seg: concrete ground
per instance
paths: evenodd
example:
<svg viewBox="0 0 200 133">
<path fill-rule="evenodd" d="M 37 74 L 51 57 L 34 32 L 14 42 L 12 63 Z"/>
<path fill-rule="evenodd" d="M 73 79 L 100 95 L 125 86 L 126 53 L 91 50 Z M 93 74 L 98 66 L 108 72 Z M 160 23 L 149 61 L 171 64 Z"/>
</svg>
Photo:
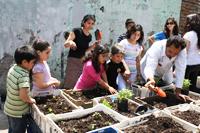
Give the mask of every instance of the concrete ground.
<svg viewBox="0 0 200 133">
<path fill-rule="evenodd" d="M 0 105 L 0 133 L 8 133 L 8 123 L 6 115 L 3 113 L 3 104 L 0 103 L 1 107 Z"/>
</svg>

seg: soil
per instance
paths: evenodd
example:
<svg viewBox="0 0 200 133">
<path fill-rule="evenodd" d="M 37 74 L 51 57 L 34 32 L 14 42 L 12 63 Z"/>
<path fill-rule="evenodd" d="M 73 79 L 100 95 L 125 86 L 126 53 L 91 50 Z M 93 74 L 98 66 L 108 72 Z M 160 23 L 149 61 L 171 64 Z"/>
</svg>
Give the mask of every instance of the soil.
<svg viewBox="0 0 200 133">
<path fill-rule="evenodd" d="M 70 106 L 69 105 L 63 97 L 59 96 L 55 96 L 48 98 L 44 101 L 42 103 L 38 102 L 40 104 L 37 104 L 38 108 L 42 111 L 40 112 L 43 112 L 45 115 L 51 113 L 57 114 L 71 112 L 74 108 Z M 37 103 L 37 99 L 36 102 Z"/>
<path fill-rule="evenodd" d="M 189 110 L 187 111 L 183 111 L 185 112 L 178 111 L 174 113 L 173 114 L 178 117 L 193 124 L 197 126 L 199 126 L 200 122 L 200 113 L 195 111 Z"/>
<path fill-rule="evenodd" d="M 73 98 L 77 100 L 80 100 L 84 102 L 92 102 L 91 98 L 92 100 L 93 98 L 107 95 L 110 95 L 110 93 L 104 89 L 98 88 L 97 89 L 82 91 L 83 92 L 78 91 L 68 90 L 64 90 L 64 92 L 68 94 Z"/>
<path fill-rule="evenodd" d="M 198 96 L 192 95 L 194 94 L 189 94 L 190 98 L 194 99 L 195 100 L 200 100 L 200 97 Z"/>
<path fill-rule="evenodd" d="M 123 112 L 119 110 L 118 109 L 117 104 L 117 100 L 114 100 L 114 102 L 112 102 L 111 98 L 107 97 L 106 98 L 102 98 L 100 101 L 101 104 L 103 100 L 106 99 L 112 107 L 112 109 L 125 116 L 129 117 L 129 118 L 137 116 L 135 113 L 136 107 L 139 106 L 131 102 L 128 102 L 128 112 Z"/>
<path fill-rule="evenodd" d="M 80 118 L 66 120 L 62 120 L 55 123 L 62 129 L 62 131 L 65 133 L 84 133 L 93 130 L 103 127 L 115 124 L 115 123 L 119 123 L 108 115 L 102 112 L 102 111 L 99 111 L 95 112 Z"/>
<path fill-rule="evenodd" d="M 159 117 L 155 118 L 152 114 L 148 119 L 148 121 L 142 124 L 134 126 L 129 127 L 123 130 L 124 132 L 125 133 L 145 133 L 143 132 L 148 133 L 191 133 L 193 132 L 188 132 L 179 124 L 174 121 L 170 118 L 164 117 Z"/>
<path fill-rule="evenodd" d="M 162 110 L 163 108 L 175 105 L 184 103 L 184 101 L 179 99 L 177 99 L 176 95 L 172 93 L 168 92 L 166 92 L 167 97 L 166 95 L 166 97 L 161 97 L 157 96 L 149 97 L 142 99 L 140 99 L 151 105 Z"/>
</svg>

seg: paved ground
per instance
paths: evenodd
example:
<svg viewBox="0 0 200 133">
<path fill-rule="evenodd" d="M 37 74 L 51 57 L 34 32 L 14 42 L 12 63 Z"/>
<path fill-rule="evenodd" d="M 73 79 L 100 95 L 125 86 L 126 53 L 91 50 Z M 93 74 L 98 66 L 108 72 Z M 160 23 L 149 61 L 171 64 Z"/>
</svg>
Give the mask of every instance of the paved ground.
<svg viewBox="0 0 200 133">
<path fill-rule="evenodd" d="M 8 123 L 6 115 L 4 114 L 2 108 L 3 110 L 3 106 L 0 102 L 1 107 L 0 112 L 0 133 L 8 133 L 8 129 L 7 131 L 8 127 Z"/>
</svg>

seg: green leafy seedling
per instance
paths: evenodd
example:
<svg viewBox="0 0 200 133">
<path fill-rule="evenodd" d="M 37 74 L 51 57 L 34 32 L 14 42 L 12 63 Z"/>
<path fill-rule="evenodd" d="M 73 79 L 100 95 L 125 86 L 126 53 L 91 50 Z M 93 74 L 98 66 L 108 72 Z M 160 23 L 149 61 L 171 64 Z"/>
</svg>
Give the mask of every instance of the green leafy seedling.
<svg viewBox="0 0 200 133">
<path fill-rule="evenodd" d="M 102 104 L 103 104 L 109 108 L 112 109 L 112 105 L 105 99 L 103 99 Z"/>
<path fill-rule="evenodd" d="M 133 92 L 131 90 L 127 89 L 124 89 L 120 91 L 119 92 L 117 97 L 119 101 L 122 101 L 127 99 L 131 99 L 133 95 Z"/>
<path fill-rule="evenodd" d="M 191 85 L 191 81 L 188 79 L 184 79 L 183 84 L 182 90 L 183 89 L 184 90 L 188 90 L 190 85 Z"/>
</svg>

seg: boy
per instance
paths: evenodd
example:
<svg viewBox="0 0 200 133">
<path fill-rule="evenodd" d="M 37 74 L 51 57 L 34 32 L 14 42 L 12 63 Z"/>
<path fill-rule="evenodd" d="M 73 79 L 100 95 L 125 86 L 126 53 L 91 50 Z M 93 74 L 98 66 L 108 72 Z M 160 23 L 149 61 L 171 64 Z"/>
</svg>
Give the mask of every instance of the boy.
<svg viewBox="0 0 200 133">
<path fill-rule="evenodd" d="M 118 86 L 116 82 L 118 74 L 120 73 L 127 78 L 130 73 L 128 68 L 125 63 L 126 62 L 122 62 L 124 54 L 124 52 L 121 46 L 120 46 L 116 44 L 117 45 L 114 45 L 111 49 L 111 57 L 109 61 L 107 63 L 107 67 L 106 72 L 107 76 L 108 84 L 117 90 L 118 90 Z"/>
<path fill-rule="evenodd" d="M 14 57 L 16 64 L 9 69 L 7 76 L 7 88 L 6 86 L 7 91 L 7 95 L 4 107 L 4 112 L 7 116 L 8 117 L 9 129 L 9 133 L 24 133 L 26 132 L 27 124 L 27 118 L 25 114 L 29 113 L 31 103 L 32 105 L 36 101 L 29 96 L 30 88 L 30 82 L 29 73 L 33 66 L 37 57 L 36 53 L 35 52 L 31 47 L 27 46 L 24 46 L 20 48 L 17 48 L 15 52 Z"/>
</svg>

